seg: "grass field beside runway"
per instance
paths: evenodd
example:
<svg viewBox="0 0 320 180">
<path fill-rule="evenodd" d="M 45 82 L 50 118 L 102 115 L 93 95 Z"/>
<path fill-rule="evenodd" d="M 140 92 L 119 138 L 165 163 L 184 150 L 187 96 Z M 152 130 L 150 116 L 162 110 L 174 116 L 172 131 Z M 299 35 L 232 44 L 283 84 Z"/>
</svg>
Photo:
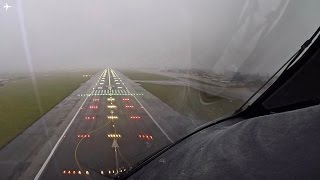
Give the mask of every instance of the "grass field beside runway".
<svg viewBox="0 0 320 180">
<path fill-rule="evenodd" d="M 14 80 L 10 80 L 5 86 L 0 87 L 0 124 L 1 122 L 0 131 L 0 148 L 10 141 L 34 122 L 42 115 L 48 111 L 79 87 L 83 83 L 89 79 L 89 77 L 84 77 L 81 75 L 96 72 L 64 72 L 62 73 L 50 73 L 37 75 L 36 79 L 42 110 L 42 112 L 40 112 L 32 82 L 30 77 L 22 78 Z"/>
<path fill-rule="evenodd" d="M 230 100 L 216 96 L 206 94 L 203 92 L 193 88 L 184 86 L 160 85 L 153 84 L 149 83 L 140 83 L 143 88 L 151 93 L 178 112 L 186 116 L 199 121 L 199 123 L 209 121 L 232 113 L 241 106 L 243 102 L 239 100 Z"/>
<path fill-rule="evenodd" d="M 147 81 L 148 80 L 157 81 L 174 80 L 173 78 L 167 76 L 156 74 L 144 72 L 139 71 L 135 70 L 121 70 L 121 74 L 122 73 L 126 76 L 133 80 L 143 80 Z"/>
<path fill-rule="evenodd" d="M 231 100 L 227 99 L 217 96 L 211 95 L 191 87 L 184 86 L 164 85 L 159 85 L 151 83 L 143 82 L 139 82 L 142 88 L 148 91 L 157 97 L 162 101 L 181 114 L 196 120 L 200 123 L 213 120 L 220 117 L 231 114 L 240 107 L 244 102 L 240 100 Z M 146 73 L 138 71 L 120 71 L 129 78 L 133 80 L 157 81 L 158 80 L 173 80 L 172 78 L 165 76 L 157 75 L 159 74 Z"/>
</svg>

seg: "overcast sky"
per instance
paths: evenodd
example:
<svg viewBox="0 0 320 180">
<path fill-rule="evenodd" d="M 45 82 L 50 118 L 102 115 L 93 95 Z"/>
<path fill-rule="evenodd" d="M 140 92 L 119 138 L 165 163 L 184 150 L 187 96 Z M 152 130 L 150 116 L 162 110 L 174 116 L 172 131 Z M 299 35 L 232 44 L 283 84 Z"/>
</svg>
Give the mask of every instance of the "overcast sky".
<svg viewBox="0 0 320 180">
<path fill-rule="evenodd" d="M 7 11 L 0 9 L 0 72 L 29 71 L 31 66 L 35 71 L 63 69 L 119 67 L 193 68 L 204 68 L 222 73 L 226 70 L 231 71 L 251 71 L 268 73 L 273 71 L 283 63 L 285 59 L 295 52 L 307 37 L 311 35 L 319 25 L 320 11 L 320 1 L 316 0 L 227 0 L 84 0 L 7 0 L 9 4 L 14 6 Z M 0 0 L 1 7 L 5 4 L 5 0 Z"/>
</svg>

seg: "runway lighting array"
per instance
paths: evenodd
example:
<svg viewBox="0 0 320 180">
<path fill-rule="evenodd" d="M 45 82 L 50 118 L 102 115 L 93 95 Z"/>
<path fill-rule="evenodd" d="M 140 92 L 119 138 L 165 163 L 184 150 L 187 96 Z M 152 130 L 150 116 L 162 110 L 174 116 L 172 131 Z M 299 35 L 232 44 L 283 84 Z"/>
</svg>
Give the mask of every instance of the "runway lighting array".
<svg viewBox="0 0 320 180">
<path fill-rule="evenodd" d="M 108 105 L 107 108 L 112 109 L 114 109 L 118 107 L 114 105 L 113 105 Z"/>
<path fill-rule="evenodd" d="M 141 139 L 148 141 L 153 140 L 153 136 L 151 135 L 144 134 L 140 134 L 137 136 Z"/>
<path fill-rule="evenodd" d="M 108 136 L 107 134 L 108 138 L 121 138 L 121 135 L 119 134 L 108 134 Z"/>
<path fill-rule="evenodd" d="M 76 137 L 81 138 L 90 138 L 90 134 L 80 134 Z"/>
<path fill-rule="evenodd" d="M 108 119 L 118 119 L 118 116 L 107 116 Z"/>
<path fill-rule="evenodd" d="M 115 99 L 111 97 L 107 98 L 107 101 L 115 101 Z"/>
<path fill-rule="evenodd" d="M 108 174 L 115 174 L 125 172 L 127 171 L 127 169 L 123 167 L 121 168 L 108 170 L 108 172 L 107 170 Z"/>
<path fill-rule="evenodd" d="M 123 101 L 129 101 L 129 98 L 122 98 Z"/>
<path fill-rule="evenodd" d="M 115 95 L 119 95 L 123 96 L 123 95 L 138 96 L 142 96 L 145 94 L 141 93 L 130 93 L 126 92 L 128 93 L 104 93 L 106 94 L 101 93 L 97 93 L 89 94 L 91 93 L 87 94 L 77 94 L 77 96 L 81 97 L 98 96 L 96 95 L 103 96 L 101 95 L 106 96 Z"/>
<path fill-rule="evenodd" d="M 125 108 L 133 108 L 135 106 L 130 105 L 126 105 Z"/>
<path fill-rule="evenodd" d="M 93 105 L 89 106 L 89 109 L 98 109 L 98 106 L 94 106 Z"/>
<path fill-rule="evenodd" d="M 78 172 L 74 170 L 65 170 L 64 169 L 63 174 L 74 175 L 78 174 L 80 172 L 81 175 L 81 171 Z"/>
<path fill-rule="evenodd" d="M 95 120 L 95 116 L 87 116 L 86 115 L 85 120 Z"/>
<path fill-rule="evenodd" d="M 83 75 L 83 77 L 92 77 L 94 75 Z"/>
<path fill-rule="evenodd" d="M 62 174 L 67 175 L 82 175 L 82 171 L 78 170 L 63 170 Z M 85 174 L 88 175 L 90 174 L 89 171 L 84 171 Z"/>
<path fill-rule="evenodd" d="M 140 116 L 130 116 L 130 119 L 137 120 L 141 118 Z"/>
<path fill-rule="evenodd" d="M 93 100 L 94 102 L 99 101 L 99 98 L 93 98 Z"/>
</svg>

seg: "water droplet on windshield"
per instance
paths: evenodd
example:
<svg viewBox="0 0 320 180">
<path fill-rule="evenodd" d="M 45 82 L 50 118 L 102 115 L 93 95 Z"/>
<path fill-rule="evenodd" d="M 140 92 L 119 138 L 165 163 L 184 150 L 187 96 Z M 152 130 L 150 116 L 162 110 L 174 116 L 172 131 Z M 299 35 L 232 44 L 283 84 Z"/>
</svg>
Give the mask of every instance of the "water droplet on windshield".
<svg viewBox="0 0 320 180">
<path fill-rule="evenodd" d="M 160 158 L 162 159 L 159 159 L 160 164 L 161 163 L 165 163 L 165 159 L 164 158 Z"/>
</svg>

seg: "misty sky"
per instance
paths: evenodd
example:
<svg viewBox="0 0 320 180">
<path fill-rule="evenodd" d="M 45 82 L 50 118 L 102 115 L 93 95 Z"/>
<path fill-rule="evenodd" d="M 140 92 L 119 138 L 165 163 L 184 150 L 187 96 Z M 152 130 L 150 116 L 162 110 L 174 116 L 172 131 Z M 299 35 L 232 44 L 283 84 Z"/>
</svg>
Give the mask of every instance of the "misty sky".
<svg viewBox="0 0 320 180">
<path fill-rule="evenodd" d="M 13 7 L 6 12 L 2 7 L 0 11 L 0 72 L 28 71 L 31 65 L 35 71 L 86 68 L 124 67 L 129 68 L 145 67 L 166 68 L 205 68 L 221 73 L 225 71 L 237 71 L 270 73 L 275 71 L 288 57 L 296 51 L 299 47 L 316 29 L 319 24 L 320 10 L 320 1 L 316 0 L 227 0 L 85 0 L 7 0 Z M 1 7 L 5 4 L 5 0 L 0 0 Z"/>
</svg>

